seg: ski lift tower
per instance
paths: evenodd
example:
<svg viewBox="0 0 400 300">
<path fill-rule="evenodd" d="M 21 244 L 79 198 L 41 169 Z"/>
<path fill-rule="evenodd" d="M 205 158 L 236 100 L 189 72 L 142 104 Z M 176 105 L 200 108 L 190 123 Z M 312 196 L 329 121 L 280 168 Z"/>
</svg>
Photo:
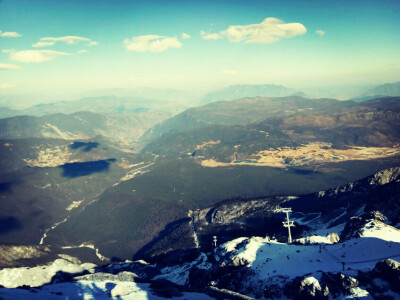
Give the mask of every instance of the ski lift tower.
<svg viewBox="0 0 400 300">
<path fill-rule="evenodd" d="M 291 208 L 283 208 L 282 207 L 281 212 L 286 213 L 287 220 L 283 222 L 283 226 L 288 228 L 288 244 L 291 244 L 292 242 L 291 231 L 290 227 L 294 227 L 294 221 L 290 221 L 289 217 L 289 213 L 293 211 L 292 210 Z"/>
</svg>

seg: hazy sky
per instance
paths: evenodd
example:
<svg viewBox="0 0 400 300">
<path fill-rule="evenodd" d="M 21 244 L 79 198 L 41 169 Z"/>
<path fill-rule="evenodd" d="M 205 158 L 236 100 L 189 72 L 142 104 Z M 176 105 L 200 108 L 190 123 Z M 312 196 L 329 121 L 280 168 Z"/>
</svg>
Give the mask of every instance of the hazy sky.
<svg viewBox="0 0 400 300">
<path fill-rule="evenodd" d="M 58 100 L 80 92 L 98 89 L 122 87 L 153 87 L 207 90 L 238 83 L 254 84 L 267 83 L 280 84 L 290 87 L 315 87 L 320 86 L 378 84 L 400 80 L 400 2 L 396 1 L 291 1 L 246 0 L 212 1 L 118 1 L 0 0 L 0 95 L 13 94 L 33 94 L 53 96 Z"/>
</svg>

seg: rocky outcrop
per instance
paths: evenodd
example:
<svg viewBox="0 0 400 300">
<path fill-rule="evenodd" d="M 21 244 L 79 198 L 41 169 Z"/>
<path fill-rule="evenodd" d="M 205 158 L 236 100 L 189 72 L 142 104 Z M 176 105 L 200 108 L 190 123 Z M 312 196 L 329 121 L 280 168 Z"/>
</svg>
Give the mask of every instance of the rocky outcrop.
<svg viewBox="0 0 400 300">
<path fill-rule="evenodd" d="M 121 273 L 115 274 L 105 273 L 101 272 L 74 277 L 75 280 L 86 280 L 98 282 L 108 281 L 117 282 L 133 282 L 136 280 L 135 279 L 139 278 L 138 275 L 132 272 L 125 271 L 119 272 Z"/>
<path fill-rule="evenodd" d="M 320 281 L 322 282 L 329 288 L 330 294 L 333 298 L 337 298 L 341 296 L 342 295 L 351 295 L 354 293 L 354 289 L 359 286 L 359 282 L 356 278 L 339 273 L 335 274 L 329 273 L 323 273 L 323 274 Z"/>
<path fill-rule="evenodd" d="M 365 226 L 371 227 L 379 226 L 377 227 L 386 226 L 390 226 L 383 223 L 388 220 L 383 214 L 378 211 L 374 211 L 365 214 L 359 217 L 355 216 L 349 219 L 346 224 L 341 234 L 341 238 L 344 240 L 348 240 L 352 238 L 357 238 L 363 236 L 363 231 Z"/>
<path fill-rule="evenodd" d="M 321 287 L 320 282 L 313 276 L 302 278 L 297 278 L 293 280 L 289 286 L 285 287 L 286 294 L 289 298 L 296 299 L 328 299 L 329 293 L 329 288 L 326 286 Z"/>
<path fill-rule="evenodd" d="M 388 282 L 392 290 L 399 293 L 400 291 L 400 263 L 392 259 L 388 259 L 383 261 L 378 262 L 372 272 L 372 276 L 375 277 L 380 278 Z"/>
<path fill-rule="evenodd" d="M 380 171 L 372 175 L 358 181 L 354 182 L 341 186 L 330 189 L 325 191 L 321 191 L 316 194 L 318 198 L 325 197 L 330 197 L 339 196 L 346 193 L 354 191 L 359 192 L 364 189 L 369 187 L 371 185 L 384 185 L 389 183 L 394 182 L 400 179 L 400 167 L 395 167 Z"/>
<path fill-rule="evenodd" d="M 376 173 L 368 178 L 368 180 L 369 184 L 374 185 L 382 185 L 386 184 L 390 182 L 396 181 L 399 179 L 400 173 L 400 167 L 396 167 L 394 168 L 386 169 Z"/>
<path fill-rule="evenodd" d="M 31 266 L 33 266 L 37 263 L 45 263 L 53 260 L 58 256 L 54 253 L 53 253 L 49 247 L 41 245 L 0 245 L 0 269 L 6 267 Z"/>
<path fill-rule="evenodd" d="M 335 243 L 339 242 L 340 238 L 338 234 L 336 233 L 329 233 L 327 237 L 328 239 L 332 244 Z"/>
<path fill-rule="evenodd" d="M 230 222 L 242 216 L 250 214 L 259 211 L 267 211 L 271 212 L 276 210 L 278 207 L 275 203 L 280 201 L 276 199 L 266 198 L 267 199 L 245 200 L 236 200 L 226 201 L 215 205 L 215 206 L 201 210 L 193 211 L 189 211 L 189 217 L 193 216 L 195 222 L 202 225 L 217 224 L 225 224 Z M 283 201 L 285 197 L 281 197 Z"/>
<path fill-rule="evenodd" d="M 389 219 L 380 212 L 378 211 L 372 211 L 369 213 L 369 217 L 372 219 L 374 219 L 379 221 L 384 222 L 388 220 Z"/>
</svg>

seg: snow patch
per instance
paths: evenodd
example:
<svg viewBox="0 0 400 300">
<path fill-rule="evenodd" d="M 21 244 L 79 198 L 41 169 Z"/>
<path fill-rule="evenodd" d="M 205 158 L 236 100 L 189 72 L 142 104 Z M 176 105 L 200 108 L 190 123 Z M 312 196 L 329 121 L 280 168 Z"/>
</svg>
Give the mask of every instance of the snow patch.
<svg viewBox="0 0 400 300">
<path fill-rule="evenodd" d="M 328 234 L 327 236 L 323 236 L 315 235 L 304 237 L 297 239 L 296 239 L 293 241 L 302 244 L 331 244 L 335 243 L 335 238 L 334 240 L 333 234 Z"/>
<path fill-rule="evenodd" d="M 56 284 L 46 285 L 38 289 L 24 290 L 26 289 L 2 289 L 1 294 L 1 298 L 5 300 L 13 300 L 17 299 L 22 300 L 46 300 L 85 299 L 83 300 L 101 299 L 108 300 L 112 294 L 117 294 L 121 295 L 116 299 L 127 300 L 146 300 L 150 299 L 155 300 L 161 300 L 165 299 L 154 294 L 148 283 L 122 282 L 115 283 L 117 282 L 106 281 L 98 282 L 82 280 L 77 282 L 69 282 Z M 214 299 L 205 294 L 185 292 L 182 296 L 172 298 L 178 300 L 188 299 L 195 300 L 210 300 Z M 113 292 L 115 288 L 117 291 Z"/>
<path fill-rule="evenodd" d="M 211 268 L 212 264 L 207 261 L 207 256 L 202 252 L 199 257 L 192 262 L 174 266 L 170 267 L 163 268 L 160 275 L 158 275 L 153 278 L 154 280 L 161 279 L 165 279 L 179 285 L 184 285 L 188 283 L 189 276 L 189 272 L 192 268 L 196 267 L 200 269 L 204 269 L 206 270 Z"/>
<path fill-rule="evenodd" d="M 63 259 L 57 259 L 49 265 L 45 266 L 39 266 L 31 268 L 24 267 L 22 268 L 6 268 L 0 271 L 0 285 L 9 288 L 13 288 L 25 285 L 33 287 L 37 287 L 46 284 L 50 283 L 52 278 L 57 272 L 61 271 L 67 273 L 80 273 L 84 271 L 90 271 L 97 266 L 91 263 L 87 263 L 79 265 L 73 263 L 67 260 Z"/>
<path fill-rule="evenodd" d="M 225 243 L 221 246 L 225 249 L 226 252 L 231 252 L 237 250 L 237 245 L 243 242 L 243 241 L 249 239 L 246 237 L 242 237 L 235 239 L 231 241 Z"/>
<path fill-rule="evenodd" d="M 370 220 L 361 230 L 360 232 L 362 237 L 367 237 L 378 238 L 386 241 L 400 243 L 400 230 L 376 220 Z"/>
</svg>

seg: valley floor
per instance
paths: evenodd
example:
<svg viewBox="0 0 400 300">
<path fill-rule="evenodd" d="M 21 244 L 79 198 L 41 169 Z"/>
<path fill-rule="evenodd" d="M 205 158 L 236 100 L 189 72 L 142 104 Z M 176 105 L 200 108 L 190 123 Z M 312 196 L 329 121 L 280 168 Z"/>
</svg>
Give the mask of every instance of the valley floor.
<svg viewBox="0 0 400 300">
<path fill-rule="evenodd" d="M 235 165 L 266 166 L 284 168 L 290 166 L 299 166 L 314 163 L 339 162 L 353 160 L 369 160 L 394 156 L 400 154 L 400 146 L 397 145 L 393 147 L 354 147 L 347 149 L 334 149 L 330 143 L 315 142 L 297 148 L 286 147 L 275 149 L 264 150 L 250 156 L 249 159 L 239 160 L 235 160 L 229 163 L 218 162 L 218 161 L 211 159 L 201 161 L 201 165 L 205 167 L 221 167 Z"/>
</svg>

